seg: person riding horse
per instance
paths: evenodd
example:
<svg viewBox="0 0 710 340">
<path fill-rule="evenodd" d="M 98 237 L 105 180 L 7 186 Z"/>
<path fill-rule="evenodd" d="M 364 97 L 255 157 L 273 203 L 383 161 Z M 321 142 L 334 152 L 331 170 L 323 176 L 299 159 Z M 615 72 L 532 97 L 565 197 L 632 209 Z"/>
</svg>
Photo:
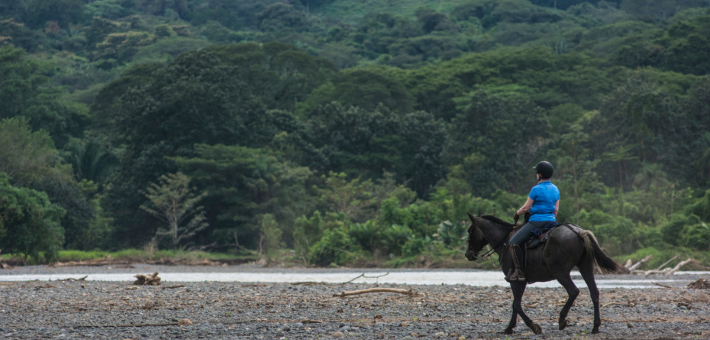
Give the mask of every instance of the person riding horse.
<svg viewBox="0 0 710 340">
<path fill-rule="evenodd" d="M 551 222 L 556 222 L 556 217 L 559 210 L 559 204 L 560 194 L 559 190 L 550 180 L 554 171 L 552 164 L 546 161 L 541 161 L 533 168 L 536 172 L 536 177 L 539 183 L 532 188 L 527 200 L 525 204 L 518 210 L 514 216 L 514 220 L 517 222 L 519 216 L 523 215 L 530 211 L 531 215 L 527 223 L 514 234 L 509 243 L 510 254 L 513 260 L 514 267 L 514 271 L 510 272 L 506 279 L 508 282 L 513 281 L 526 281 L 523 270 L 522 265 L 524 265 L 524 256 L 521 246 L 533 235 L 535 230 L 543 228 Z"/>
</svg>

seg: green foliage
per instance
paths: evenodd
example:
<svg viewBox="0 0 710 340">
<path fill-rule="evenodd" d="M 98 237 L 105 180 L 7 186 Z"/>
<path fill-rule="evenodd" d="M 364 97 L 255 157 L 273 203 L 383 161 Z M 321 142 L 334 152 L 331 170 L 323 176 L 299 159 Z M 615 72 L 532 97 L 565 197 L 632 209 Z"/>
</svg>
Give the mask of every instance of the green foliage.
<svg viewBox="0 0 710 340">
<path fill-rule="evenodd" d="M 238 146 L 217 145 L 213 146 L 198 144 L 195 148 L 195 158 L 177 157 L 174 161 L 180 169 L 191 176 L 196 187 L 206 190 L 208 194 L 205 198 L 205 211 L 214 237 L 225 243 L 218 235 L 231 236 L 235 230 L 245 241 L 244 246 L 255 246 L 254 236 L 258 235 L 258 226 L 262 223 L 260 215 L 269 212 L 279 223 L 281 228 L 288 236 L 287 241 L 292 245 L 293 222 L 297 217 L 306 213 L 309 202 L 306 187 L 311 174 L 307 168 L 295 166 L 281 159 L 278 154 L 265 149 L 254 149 Z M 305 242 L 306 246 L 313 243 Z M 312 240 L 309 235 L 307 239 Z"/>
<path fill-rule="evenodd" d="M 186 241 L 202 230 L 209 226 L 205 219 L 204 208 L 196 205 L 207 195 L 206 191 L 195 196 L 194 188 L 190 186 L 190 178 L 182 172 L 160 176 L 160 183 L 152 183 L 143 193 L 151 204 L 142 205 L 141 208 L 168 226 L 157 229 L 156 236 L 167 236 L 171 238 L 173 250 L 177 251 L 181 241 Z"/>
<path fill-rule="evenodd" d="M 71 135 L 78 136 L 86 124 L 86 114 L 73 105 L 65 103 L 60 96 L 60 89 L 49 85 L 49 76 L 51 65 L 27 57 L 23 50 L 7 46 L 0 48 L 0 100 L 3 104 L 0 108 L 0 117 L 9 118 L 18 116 L 28 118 L 31 126 L 35 129 L 43 129 L 49 132 L 57 145 L 61 147 L 66 143 Z"/>
<path fill-rule="evenodd" d="M 282 231 L 272 214 L 266 214 L 262 217 L 261 226 L 261 236 L 262 243 L 261 248 L 268 264 L 276 259 L 277 251 L 282 248 Z"/>
<path fill-rule="evenodd" d="M 60 27 L 68 27 L 69 24 L 78 22 L 80 20 L 84 10 L 84 2 L 81 0 L 29 0 L 24 1 L 25 9 L 24 21 L 31 27 L 36 28 L 43 27 L 47 22 L 56 21 Z"/>
<path fill-rule="evenodd" d="M 32 132 L 29 127 L 26 119 L 18 118 L 0 120 L 0 171 L 17 184 L 23 185 L 42 178 L 51 172 L 57 152 L 51 139 L 45 131 Z"/>
<path fill-rule="evenodd" d="M 329 230 L 324 230 L 323 237 L 310 248 L 308 255 L 309 262 L 315 264 L 323 266 L 332 264 L 341 265 L 352 263 L 356 260 L 363 258 L 364 254 L 357 243 L 349 236 L 346 231 L 340 228 Z"/>
<path fill-rule="evenodd" d="M 236 0 L 0 0 L 0 167 L 13 187 L 44 192 L 49 202 L 63 208 L 64 247 L 86 249 L 142 246 L 157 233 L 153 217 L 140 207 L 150 203 L 139 193 L 165 174 L 181 172 L 197 192 L 202 192 L 206 227 L 178 245 L 209 249 L 260 249 L 272 263 L 283 247 L 293 247 L 301 262 L 322 265 L 429 265 L 460 257 L 468 221 L 465 212 L 492 214 L 508 220 L 535 181 L 530 166 L 545 158 L 555 164 L 555 182 L 563 193 L 558 221 L 575 222 L 595 232 L 603 248 L 613 255 L 651 253 L 668 258 L 673 250 L 701 258 L 708 245 L 710 165 L 710 81 L 708 76 L 710 5 L 707 0 L 601 1 L 559 0 L 432 0 L 408 1 L 342 0 L 260 1 Z"/>
<path fill-rule="evenodd" d="M 59 223 L 65 212 L 62 208 L 50 202 L 46 194 L 32 189 L 12 186 L 5 173 L 0 173 L 0 246 L 6 254 L 19 253 L 36 261 L 43 259 L 49 262 L 55 261 L 63 243 L 63 229 Z"/>
</svg>

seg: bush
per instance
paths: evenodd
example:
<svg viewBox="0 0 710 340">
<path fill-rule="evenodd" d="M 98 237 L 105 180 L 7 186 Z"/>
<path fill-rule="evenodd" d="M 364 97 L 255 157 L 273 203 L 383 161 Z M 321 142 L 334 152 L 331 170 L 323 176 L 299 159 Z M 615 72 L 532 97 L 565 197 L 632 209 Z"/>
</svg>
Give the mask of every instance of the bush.
<svg viewBox="0 0 710 340">
<path fill-rule="evenodd" d="M 362 224 L 358 223 L 353 226 L 349 228 L 348 235 L 352 238 L 359 244 L 362 249 L 369 251 L 375 250 L 377 240 L 380 238 L 379 226 L 374 222 L 370 220 Z"/>
<path fill-rule="evenodd" d="M 661 227 L 661 231 L 663 235 L 663 240 L 667 243 L 672 245 L 677 246 L 681 244 L 680 239 L 681 234 L 685 227 L 689 225 L 696 225 L 702 223 L 701 219 L 696 215 L 692 214 L 685 216 L 677 214 L 673 216 L 673 221 Z"/>
<path fill-rule="evenodd" d="M 6 253 L 18 253 L 37 261 L 43 258 L 49 262 L 55 261 L 64 240 L 64 231 L 59 222 L 66 212 L 59 206 L 51 203 L 45 193 L 26 188 L 19 188 L 11 185 L 6 173 L 0 173 L 0 248 Z"/>
<path fill-rule="evenodd" d="M 391 253 L 397 255 L 401 255 L 403 247 L 409 240 L 413 238 L 413 232 L 409 227 L 397 225 L 391 225 L 391 226 L 383 230 L 382 235 L 383 246 Z"/>
<path fill-rule="evenodd" d="M 405 243 L 402 247 L 402 257 L 412 257 L 418 255 L 424 251 L 426 246 L 431 240 L 427 237 L 425 238 L 412 238 Z"/>
<path fill-rule="evenodd" d="M 364 253 L 357 243 L 349 236 L 346 231 L 341 228 L 330 230 L 325 230 L 322 238 L 311 247 L 308 258 L 309 262 L 315 264 L 323 266 L 333 264 L 341 265 L 352 262 L 360 258 L 364 257 Z"/>
</svg>

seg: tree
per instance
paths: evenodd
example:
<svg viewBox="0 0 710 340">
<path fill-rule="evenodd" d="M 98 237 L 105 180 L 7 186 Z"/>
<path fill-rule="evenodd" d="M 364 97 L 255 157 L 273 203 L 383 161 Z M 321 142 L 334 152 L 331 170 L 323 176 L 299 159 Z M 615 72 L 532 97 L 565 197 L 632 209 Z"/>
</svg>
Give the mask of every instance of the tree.
<svg viewBox="0 0 710 340">
<path fill-rule="evenodd" d="M 557 159 L 556 164 L 557 171 L 555 177 L 571 183 L 573 190 L 576 224 L 579 224 L 579 218 L 582 207 L 582 195 L 593 191 L 600 188 L 602 184 L 598 181 L 597 174 L 593 171 L 600 160 L 589 159 L 589 151 L 585 146 L 589 140 L 589 135 L 583 131 L 583 127 L 578 124 L 572 124 L 567 133 L 560 136 L 559 143 L 559 149 L 551 150 L 550 154 Z"/>
<path fill-rule="evenodd" d="M 84 1 L 80 0 L 26 0 L 25 22 L 33 28 L 41 28 L 49 21 L 56 21 L 60 27 L 67 27 L 72 23 L 77 23 L 81 18 L 84 8 Z"/>
<path fill-rule="evenodd" d="M 179 169 L 190 176 L 194 185 L 209 194 L 204 198 L 206 216 L 211 226 L 202 236 L 205 243 L 214 243 L 218 246 L 228 242 L 236 231 L 245 246 L 257 248 L 260 244 L 262 216 L 270 214 L 279 224 L 287 244 L 293 244 L 291 227 L 298 216 L 310 213 L 313 199 L 309 195 L 309 184 L 312 174 L 308 168 L 300 167 L 285 160 L 279 153 L 266 149 L 255 149 L 239 146 L 211 145 L 197 144 L 195 148 L 195 157 L 178 157 L 174 160 Z"/>
<path fill-rule="evenodd" d="M 66 147 L 67 150 L 64 155 L 65 162 L 71 164 L 75 177 L 77 181 L 85 180 L 97 183 L 102 183 L 107 180 L 110 173 L 115 169 L 118 164 L 118 158 L 113 154 L 105 151 L 99 143 L 92 140 L 87 142 L 81 142 L 77 140 L 72 140 Z"/>
<path fill-rule="evenodd" d="M 167 228 L 159 228 L 156 234 L 158 236 L 170 236 L 173 248 L 176 252 L 180 243 L 190 238 L 200 231 L 208 227 L 205 218 L 203 207 L 196 205 L 208 194 L 205 192 L 198 195 L 193 194 L 194 189 L 190 187 L 190 178 L 186 175 L 180 172 L 161 176 L 159 184 L 153 183 L 143 193 L 153 206 L 142 205 L 141 208 L 167 225 Z"/>
<path fill-rule="evenodd" d="M 145 203 L 144 198 L 134 195 L 164 173 L 175 173 L 179 169 L 169 158 L 194 156 L 194 144 L 203 143 L 212 145 L 220 143 L 256 147 L 261 147 L 269 143 L 278 132 L 272 123 L 271 117 L 259 100 L 250 93 L 250 87 L 241 79 L 239 68 L 224 63 L 216 54 L 206 51 L 195 51 L 182 54 L 171 63 L 154 70 L 148 79 L 137 77 L 117 89 L 126 89 L 122 96 L 114 96 L 114 102 L 104 102 L 101 106 L 111 113 L 117 144 L 123 144 L 121 164 L 105 197 L 106 209 L 114 219 L 116 226 L 113 241 L 135 246 L 135 242 L 144 242 L 154 234 L 154 229 L 147 220 L 148 215 L 139 213 L 139 207 Z"/>
<path fill-rule="evenodd" d="M 25 51 L 7 46 L 0 48 L 0 104 L 0 118 L 10 118 L 19 116 L 27 118 L 30 126 L 35 130 L 43 129 L 49 133 L 57 147 L 61 148 L 72 136 L 79 137 L 88 122 L 87 114 L 75 105 L 66 102 L 61 98 L 62 94 L 61 89 L 49 84 L 52 65 L 27 57 Z"/>
<path fill-rule="evenodd" d="M 9 179 L 5 173 L 0 172 L 0 249 L 9 254 L 17 253 L 32 257 L 34 261 L 39 261 L 43 256 L 46 261 L 51 262 L 56 261 L 63 242 L 64 231 L 59 222 L 65 213 L 64 209 L 50 202 L 46 194 L 32 189 L 12 186 Z"/>
<path fill-rule="evenodd" d="M 452 123 L 443 153 L 445 163 L 450 166 L 461 165 L 465 178 L 474 195 L 485 197 L 500 189 L 515 193 L 527 190 L 526 182 L 531 184 L 534 178 L 530 168 L 540 160 L 545 146 L 551 138 L 540 131 L 547 131 L 547 122 L 544 110 L 537 106 L 526 96 L 514 96 L 494 95 L 484 91 L 479 91 L 470 96 L 462 113 L 456 116 Z"/>
<path fill-rule="evenodd" d="M 264 255 L 267 260 L 267 264 L 273 262 L 276 258 L 278 250 L 282 248 L 282 235 L 283 233 L 272 214 L 266 214 L 262 216 L 261 227 L 260 255 Z"/>
<path fill-rule="evenodd" d="M 47 175 L 51 170 L 57 156 L 57 152 L 49 135 L 44 131 L 32 132 L 29 126 L 26 118 L 9 118 L 0 121 L 0 172 L 4 173 L 17 185 L 21 186 Z"/>
</svg>

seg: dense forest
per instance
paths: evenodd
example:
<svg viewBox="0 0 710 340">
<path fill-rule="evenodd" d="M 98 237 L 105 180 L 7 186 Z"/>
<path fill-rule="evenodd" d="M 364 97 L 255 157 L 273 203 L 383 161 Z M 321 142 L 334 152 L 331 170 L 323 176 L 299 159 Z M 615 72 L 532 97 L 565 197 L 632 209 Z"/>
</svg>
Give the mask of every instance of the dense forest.
<svg viewBox="0 0 710 340">
<path fill-rule="evenodd" d="M 683 253 L 710 265 L 710 63 L 710 0 L 623 0 L 619 1 L 537 0 L 0 0 L 0 250 L 37 261 L 55 261 L 61 249 L 106 250 L 150 247 L 264 255 L 271 262 L 287 255 L 305 265 L 422 265 L 443 257 L 462 256 L 468 226 L 466 212 L 490 214 L 510 221 L 536 180 L 532 166 L 544 159 L 556 166 L 553 181 L 562 191 L 559 219 L 593 231 L 607 253 L 617 258 L 655 255 L 659 260 Z"/>
</svg>

